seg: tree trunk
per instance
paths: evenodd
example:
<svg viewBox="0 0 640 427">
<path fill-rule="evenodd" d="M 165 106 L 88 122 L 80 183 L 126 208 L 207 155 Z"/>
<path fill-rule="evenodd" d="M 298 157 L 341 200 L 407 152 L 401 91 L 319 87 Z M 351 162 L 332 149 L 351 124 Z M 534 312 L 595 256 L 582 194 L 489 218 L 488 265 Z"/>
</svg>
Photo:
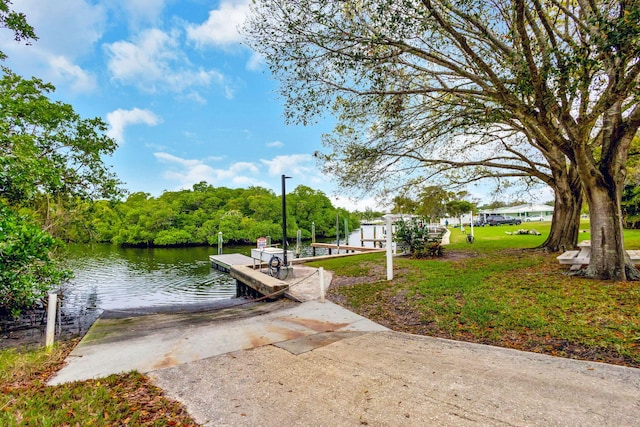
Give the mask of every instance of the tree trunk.
<svg viewBox="0 0 640 427">
<path fill-rule="evenodd" d="M 552 252 L 564 251 L 574 248 L 577 243 L 580 224 L 580 216 L 583 198 L 582 186 L 577 173 L 574 167 L 570 165 L 569 169 L 556 171 L 552 169 L 554 177 L 553 187 L 555 195 L 553 216 L 549 236 L 540 247 Z"/>
<path fill-rule="evenodd" d="M 585 194 L 587 198 L 590 210 L 591 232 L 591 248 L 590 263 L 584 271 L 584 276 L 606 280 L 640 280 L 640 273 L 632 264 L 624 248 L 624 241 L 620 200 L 618 185 L 585 185 Z"/>
<path fill-rule="evenodd" d="M 597 141 L 602 149 L 598 160 L 593 157 L 593 153 L 586 143 L 576 146 L 572 153 L 575 165 L 581 180 L 590 211 L 591 246 L 590 263 L 584 272 L 584 276 L 606 280 L 640 280 L 640 272 L 633 266 L 624 246 L 623 225 L 621 203 L 622 191 L 626 175 L 626 166 L 628 151 L 637 126 L 628 127 L 622 118 L 622 101 L 613 104 L 604 114 L 602 127 Z"/>
</svg>

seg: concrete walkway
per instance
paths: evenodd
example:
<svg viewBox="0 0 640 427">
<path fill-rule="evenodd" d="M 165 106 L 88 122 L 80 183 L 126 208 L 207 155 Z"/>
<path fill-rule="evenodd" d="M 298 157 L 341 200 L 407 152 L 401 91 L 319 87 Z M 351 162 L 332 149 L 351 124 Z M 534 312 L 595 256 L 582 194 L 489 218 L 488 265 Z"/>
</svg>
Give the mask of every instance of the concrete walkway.
<svg viewBox="0 0 640 427">
<path fill-rule="evenodd" d="M 97 321 L 68 359 L 68 363 L 50 384 L 93 378 L 135 369 L 146 374 L 171 397 L 183 403 L 197 422 L 207 426 L 426 426 L 476 426 L 499 425 L 536 426 L 633 426 L 640 420 L 640 370 L 598 363 L 572 360 L 488 346 L 393 332 L 330 302 L 323 303 L 313 298 L 312 288 L 318 289 L 320 284 L 307 277 L 306 301 L 300 304 L 284 300 L 271 303 L 256 303 L 192 313 L 161 313 L 141 316 L 108 314 Z"/>
</svg>

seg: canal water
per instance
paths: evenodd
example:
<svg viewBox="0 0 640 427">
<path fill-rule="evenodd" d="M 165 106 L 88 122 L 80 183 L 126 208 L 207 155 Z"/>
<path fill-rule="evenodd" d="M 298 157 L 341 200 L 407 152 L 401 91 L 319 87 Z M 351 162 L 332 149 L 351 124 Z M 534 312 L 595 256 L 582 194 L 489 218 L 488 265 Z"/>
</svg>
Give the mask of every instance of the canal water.
<svg viewBox="0 0 640 427">
<path fill-rule="evenodd" d="M 141 307 L 152 307 L 207 302 L 235 297 L 235 281 L 228 275 L 211 268 L 208 258 L 213 252 L 211 247 L 175 248 L 124 248 L 111 245 L 72 245 L 70 249 L 69 266 L 74 272 L 75 277 L 64 288 L 64 306 L 70 309 L 75 308 L 125 309 Z"/>
<path fill-rule="evenodd" d="M 210 267 L 209 256 L 217 253 L 217 247 L 161 248 L 124 248 L 106 244 L 95 244 L 91 245 L 69 245 L 69 266 L 74 272 L 75 276 L 64 288 L 63 308 L 67 311 L 79 311 L 95 309 L 112 310 L 214 302 L 235 297 L 235 280 L 228 275 Z M 225 246 L 222 253 L 240 253 L 249 256 L 252 246 Z M 349 234 L 348 244 L 352 246 L 360 246 L 361 230 L 356 230 Z M 303 242 L 301 253 L 302 258 L 313 256 L 309 242 Z M 373 226 L 364 226 L 363 235 L 365 239 L 373 238 Z M 382 236 L 382 227 L 377 226 L 377 237 Z M 295 251 L 295 240 L 290 243 L 290 249 Z M 322 255 L 326 252 L 318 250 L 316 255 Z M 324 242 L 335 242 L 334 238 Z M 345 242 L 342 238 L 340 243 L 344 246 Z M 373 247 L 370 242 L 364 246 Z"/>
</svg>

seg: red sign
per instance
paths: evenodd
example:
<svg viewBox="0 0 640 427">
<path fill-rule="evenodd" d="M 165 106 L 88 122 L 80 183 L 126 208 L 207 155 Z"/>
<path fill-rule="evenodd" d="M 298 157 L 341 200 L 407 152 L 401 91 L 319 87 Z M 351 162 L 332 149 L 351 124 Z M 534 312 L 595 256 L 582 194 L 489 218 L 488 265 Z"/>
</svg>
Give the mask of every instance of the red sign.
<svg viewBox="0 0 640 427">
<path fill-rule="evenodd" d="M 261 249 L 266 248 L 267 244 L 267 240 L 265 237 L 261 237 L 257 239 L 257 248 Z"/>
</svg>

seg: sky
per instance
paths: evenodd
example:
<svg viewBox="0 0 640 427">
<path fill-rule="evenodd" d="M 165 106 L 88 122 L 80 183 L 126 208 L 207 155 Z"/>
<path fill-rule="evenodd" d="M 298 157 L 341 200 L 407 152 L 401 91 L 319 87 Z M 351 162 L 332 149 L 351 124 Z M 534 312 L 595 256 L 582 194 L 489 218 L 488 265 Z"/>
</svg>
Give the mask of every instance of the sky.
<svg viewBox="0 0 640 427">
<path fill-rule="evenodd" d="M 35 77 L 54 84 L 56 91 L 50 97 L 71 104 L 82 117 L 101 117 L 109 124 L 109 135 L 119 143 L 116 152 L 105 160 L 130 192 L 142 191 L 158 197 L 162 192 L 189 188 L 203 180 L 216 187 L 243 188 L 262 185 L 281 195 L 281 174 L 287 174 L 287 193 L 300 184 L 323 191 L 335 205 L 351 209 L 379 208 L 373 198 L 350 200 L 343 195 L 336 199 L 338 187 L 330 178 L 321 174 L 312 153 L 322 149 L 321 134 L 332 131 L 330 116 L 311 126 L 285 125 L 282 102 L 277 95 L 277 82 L 272 79 L 263 61 L 245 45 L 239 29 L 248 11 L 248 0 L 207 1 L 203 0 L 55 0 L 15 0 L 12 8 L 26 14 L 39 39 L 28 46 L 14 42 L 11 33 L 5 30 L 0 40 L 0 49 L 9 56 L 4 65 L 26 78 Z"/>
<path fill-rule="evenodd" d="M 69 104 L 83 117 L 100 117 L 108 123 L 110 136 L 119 143 L 113 156 L 105 159 L 129 192 L 146 192 L 158 197 L 162 192 L 189 188 L 203 180 L 216 187 L 243 188 L 260 185 L 281 195 L 281 174 L 287 174 L 287 193 L 300 184 L 323 191 L 335 205 L 352 210 L 386 210 L 372 197 L 348 199 L 328 176 L 323 176 L 313 156 L 314 151 L 323 150 L 321 135 L 332 130 L 332 118 L 326 117 L 309 126 L 285 125 L 282 102 L 277 95 L 278 83 L 272 79 L 263 60 L 245 45 L 239 29 L 248 13 L 249 0 L 14 0 L 13 8 L 26 14 L 39 39 L 28 46 L 13 41 L 12 34 L 5 30 L 0 38 L 0 48 L 8 57 L 4 64 L 26 78 L 35 77 L 54 84 L 56 91 L 51 97 Z"/>
</svg>

